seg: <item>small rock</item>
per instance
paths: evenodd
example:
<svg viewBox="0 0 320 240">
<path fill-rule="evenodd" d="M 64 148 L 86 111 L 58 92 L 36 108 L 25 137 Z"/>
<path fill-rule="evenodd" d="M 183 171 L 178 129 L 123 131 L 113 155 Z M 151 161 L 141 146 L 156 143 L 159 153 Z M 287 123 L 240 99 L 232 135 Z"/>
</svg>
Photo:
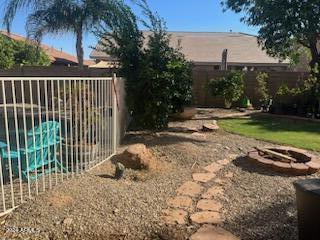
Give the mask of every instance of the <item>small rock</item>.
<svg viewBox="0 0 320 240">
<path fill-rule="evenodd" d="M 118 180 L 122 178 L 124 174 L 125 170 L 125 166 L 122 164 L 118 162 L 119 163 L 116 163 L 115 178 L 116 179 Z"/>
<path fill-rule="evenodd" d="M 215 177 L 215 174 L 213 173 L 196 173 L 192 175 L 194 181 L 205 183 L 211 180 Z"/>
<path fill-rule="evenodd" d="M 116 208 L 116 209 L 113 210 L 113 214 L 118 214 L 116 213 L 120 212 L 120 210 Z"/>
<path fill-rule="evenodd" d="M 71 218 L 65 218 L 63 221 L 63 225 L 68 227 L 69 226 L 73 223 L 73 219 Z"/>
</svg>

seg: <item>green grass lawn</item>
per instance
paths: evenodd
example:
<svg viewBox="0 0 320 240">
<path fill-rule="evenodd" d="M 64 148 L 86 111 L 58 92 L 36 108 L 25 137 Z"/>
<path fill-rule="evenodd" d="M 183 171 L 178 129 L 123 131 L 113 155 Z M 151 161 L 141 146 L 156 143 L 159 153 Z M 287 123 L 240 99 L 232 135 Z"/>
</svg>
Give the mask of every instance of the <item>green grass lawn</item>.
<svg viewBox="0 0 320 240">
<path fill-rule="evenodd" d="M 294 147 L 318 151 L 320 152 L 320 123 L 306 121 L 300 120 L 294 120 L 281 118 L 270 116 L 259 116 L 246 119 L 227 119 L 219 120 L 219 126 L 223 128 L 226 131 L 258 139 L 280 144 L 289 145 Z"/>
</svg>

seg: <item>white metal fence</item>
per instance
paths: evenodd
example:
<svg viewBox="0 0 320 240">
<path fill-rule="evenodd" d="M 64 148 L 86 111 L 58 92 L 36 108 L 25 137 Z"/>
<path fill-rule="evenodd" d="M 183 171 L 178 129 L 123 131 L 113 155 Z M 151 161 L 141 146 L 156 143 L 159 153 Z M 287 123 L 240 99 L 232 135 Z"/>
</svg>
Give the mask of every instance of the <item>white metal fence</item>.
<svg viewBox="0 0 320 240">
<path fill-rule="evenodd" d="M 42 78 L 10 77 L 0 78 L 0 172 L 0 185 L 1 189 L 0 202 L 0 215 L 4 214 L 13 209 L 31 197 L 47 190 L 67 179 L 86 171 L 112 156 L 116 152 L 117 116 L 117 97 L 115 91 L 116 76 L 112 78 Z"/>
</svg>

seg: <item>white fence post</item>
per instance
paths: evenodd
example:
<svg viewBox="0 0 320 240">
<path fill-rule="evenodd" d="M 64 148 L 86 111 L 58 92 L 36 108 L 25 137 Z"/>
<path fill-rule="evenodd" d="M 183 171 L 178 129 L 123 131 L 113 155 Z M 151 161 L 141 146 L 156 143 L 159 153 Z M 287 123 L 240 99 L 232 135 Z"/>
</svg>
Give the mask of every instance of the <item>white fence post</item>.
<svg viewBox="0 0 320 240">
<path fill-rule="evenodd" d="M 118 110 L 117 97 L 117 77 L 115 73 L 114 72 L 112 84 L 113 85 L 112 98 L 112 105 L 113 123 L 113 128 L 112 126 L 113 132 L 113 153 L 116 153 L 117 149 L 117 114 Z"/>
</svg>

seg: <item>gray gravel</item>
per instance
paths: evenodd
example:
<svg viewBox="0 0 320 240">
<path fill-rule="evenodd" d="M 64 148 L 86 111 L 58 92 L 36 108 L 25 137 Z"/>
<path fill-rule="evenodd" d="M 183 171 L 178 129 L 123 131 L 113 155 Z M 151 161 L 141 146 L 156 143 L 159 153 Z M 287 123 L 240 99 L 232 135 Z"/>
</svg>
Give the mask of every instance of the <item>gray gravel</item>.
<svg viewBox="0 0 320 240">
<path fill-rule="evenodd" d="M 73 239 L 158 239 L 175 240 L 184 239 L 196 230 L 192 226 L 178 227 L 169 227 L 164 225 L 161 218 L 161 211 L 166 208 L 166 200 L 175 195 L 175 191 L 185 180 L 190 180 L 192 172 L 215 161 L 223 159 L 230 154 L 244 155 L 255 146 L 271 145 L 260 141 L 219 131 L 218 133 L 206 133 L 205 137 L 192 135 L 190 128 L 199 128 L 204 123 L 211 122 L 214 115 L 208 111 L 197 120 L 185 122 L 172 122 L 168 130 L 160 133 L 142 132 L 129 132 L 125 140 L 124 146 L 133 143 L 145 143 L 158 158 L 162 162 L 170 165 L 168 170 L 158 173 L 126 171 L 125 178 L 119 181 L 112 179 L 114 168 L 109 162 L 88 173 L 65 182 L 52 190 L 24 204 L 8 216 L 0 231 L 4 234 L 6 227 L 33 227 L 40 230 L 40 234 L 6 234 L 5 236 L 18 239 Z M 225 221 L 223 227 L 243 239 L 297 239 L 297 220 L 295 206 L 295 197 L 292 182 L 299 178 L 274 174 L 268 170 L 261 169 L 249 164 L 243 159 L 239 158 L 220 172 L 218 176 L 222 175 L 225 171 L 232 171 L 235 175 L 225 191 L 226 196 L 223 201 L 223 217 Z"/>
</svg>

